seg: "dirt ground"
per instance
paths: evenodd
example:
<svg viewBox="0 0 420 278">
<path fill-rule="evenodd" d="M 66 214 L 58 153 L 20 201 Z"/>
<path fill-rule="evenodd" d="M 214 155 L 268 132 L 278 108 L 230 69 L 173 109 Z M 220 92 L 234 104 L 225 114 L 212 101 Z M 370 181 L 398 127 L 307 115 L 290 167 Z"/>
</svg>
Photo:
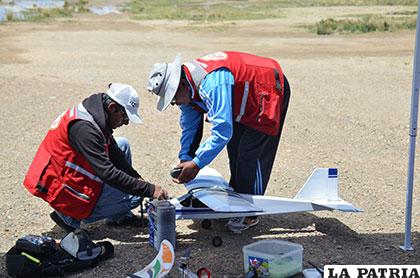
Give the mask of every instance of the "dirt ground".
<svg viewBox="0 0 420 278">
<path fill-rule="evenodd" d="M 398 247 L 403 243 L 404 228 L 409 119 L 415 31 L 353 35 L 318 36 L 296 26 L 315 22 L 329 16 L 402 10 L 407 9 L 402 7 L 342 7 L 338 8 L 305 8 L 285 9 L 280 18 L 271 20 L 226 22 L 221 24 L 196 24 L 187 22 L 147 21 L 133 21 L 126 15 L 91 16 L 85 15 L 42 23 L 0 23 L 0 93 L 2 105 L 0 109 L 0 224 L 0 253 L 4 254 L 22 235 L 44 233 L 59 238 L 64 234 L 49 218 L 50 207 L 40 199 L 30 195 L 22 185 L 23 178 L 39 144 L 56 116 L 91 93 L 105 91 L 108 83 L 117 81 L 132 84 L 141 95 L 140 111 L 144 119 L 144 125 L 131 125 L 117 130 L 116 135 L 125 136 L 131 141 L 135 168 L 151 182 L 165 186 L 174 198 L 186 192 L 183 186 L 172 183 L 168 173 L 170 168 L 176 164 L 180 131 L 177 122 L 179 111 L 173 106 L 163 113 L 156 111 L 156 98 L 148 93 L 145 88 L 151 65 L 156 62 L 172 60 L 178 52 L 182 52 L 184 61 L 219 50 L 239 50 L 276 58 L 281 64 L 292 88 L 292 96 L 279 150 L 266 195 L 292 198 L 315 167 L 338 167 L 340 172 L 340 195 L 346 200 L 363 209 L 364 213 L 345 213 L 335 212 L 303 213 L 262 217 L 260 225 L 239 235 L 232 234 L 220 223 L 209 231 L 190 221 L 177 221 L 177 258 L 186 247 L 191 249 L 190 267 L 195 270 L 205 266 L 211 270 L 214 277 L 241 277 L 243 272 L 242 246 L 263 239 L 282 239 L 302 244 L 304 248 L 304 268 L 309 267 L 308 260 L 316 264 L 418 264 L 420 260 L 420 188 L 415 184 L 413 216 L 413 252 L 404 252 Z M 111 240 L 116 248 L 115 258 L 71 277 L 122 277 L 145 266 L 156 255 L 148 244 L 147 230 L 114 228 L 98 223 L 87 227 L 95 240 Z M 211 165 L 229 179 L 226 152 L 223 152 Z M 221 248 L 211 246 L 211 237 L 218 234 L 225 240 Z M 3 258 L 0 275 L 6 276 Z M 417 162 L 416 173 L 420 173 L 420 166 Z M 170 277 L 178 277 L 174 269 Z"/>
</svg>

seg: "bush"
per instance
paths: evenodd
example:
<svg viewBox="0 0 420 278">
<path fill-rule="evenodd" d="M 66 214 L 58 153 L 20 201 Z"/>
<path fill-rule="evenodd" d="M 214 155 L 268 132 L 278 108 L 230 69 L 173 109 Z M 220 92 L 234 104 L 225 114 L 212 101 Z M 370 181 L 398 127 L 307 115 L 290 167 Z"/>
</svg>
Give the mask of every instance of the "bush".
<svg viewBox="0 0 420 278">
<path fill-rule="evenodd" d="M 12 12 L 8 12 L 6 16 L 6 20 L 8 21 L 12 21 L 13 19 L 13 13 Z"/>
<path fill-rule="evenodd" d="M 384 32 L 402 30 L 407 30 L 415 29 L 416 25 L 416 17 L 409 16 L 403 17 L 389 17 L 374 15 L 365 15 L 360 18 L 352 19 L 342 19 L 338 20 L 331 18 L 326 19 L 321 21 L 310 27 L 310 30 L 315 31 L 319 35 L 328 35 L 334 33 L 365 33 L 378 31 L 379 32 Z"/>
</svg>

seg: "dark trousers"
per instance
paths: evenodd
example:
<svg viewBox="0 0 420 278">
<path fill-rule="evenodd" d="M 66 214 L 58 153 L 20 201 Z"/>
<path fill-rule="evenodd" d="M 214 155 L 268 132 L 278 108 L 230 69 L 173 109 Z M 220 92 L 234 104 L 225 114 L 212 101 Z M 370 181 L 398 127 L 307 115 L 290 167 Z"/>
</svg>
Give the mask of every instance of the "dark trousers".
<svg viewBox="0 0 420 278">
<path fill-rule="evenodd" d="M 284 97 L 281 109 L 281 119 L 279 136 L 270 136 L 238 123 L 234 122 L 233 131 L 233 135 L 227 146 L 231 176 L 229 184 L 236 192 L 257 195 L 264 195 L 271 173 L 277 150 L 279 144 L 283 126 L 287 111 L 290 95 L 290 86 L 285 76 L 284 79 Z"/>
</svg>

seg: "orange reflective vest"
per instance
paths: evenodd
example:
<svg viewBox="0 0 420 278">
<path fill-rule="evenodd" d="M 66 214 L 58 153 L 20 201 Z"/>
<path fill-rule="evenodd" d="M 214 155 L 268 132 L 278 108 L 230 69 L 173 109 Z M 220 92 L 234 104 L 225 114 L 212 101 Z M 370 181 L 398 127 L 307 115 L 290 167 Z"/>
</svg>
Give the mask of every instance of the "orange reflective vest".
<svg viewBox="0 0 420 278">
<path fill-rule="evenodd" d="M 240 52 L 217 52 L 197 59 L 190 63 L 184 63 L 184 70 L 194 89 L 193 99 L 197 101 L 202 101 L 198 93 L 200 85 L 208 73 L 221 68 L 227 68 L 233 75 L 235 84 L 233 90 L 233 115 L 235 121 L 269 135 L 274 136 L 279 134 L 281 119 L 281 111 L 284 95 L 284 78 L 282 70 L 279 64 L 273 59 Z"/>
<path fill-rule="evenodd" d="M 92 212 L 101 193 L 103 184 L 100 178 L 96 176 L 93 170 L 84 157 L 73 149 L 69 143 L 68 136 L 68 127 L 71 122 L 75 120 L 81 119 L 89 121 L 102 132 L 100 128 L 81 103 L 77 106 L 69 109 L 60 115 L 53 123 L 45 138 L 42 142 L 26 175 L 24 182 L 25 187 L 34 195 L 41 198 L 50 204 L 51 207 L 65 215 L 81 220 L 87 218 Z M 105 146 L 106 150 L 109 148 Z"/>
</svg>

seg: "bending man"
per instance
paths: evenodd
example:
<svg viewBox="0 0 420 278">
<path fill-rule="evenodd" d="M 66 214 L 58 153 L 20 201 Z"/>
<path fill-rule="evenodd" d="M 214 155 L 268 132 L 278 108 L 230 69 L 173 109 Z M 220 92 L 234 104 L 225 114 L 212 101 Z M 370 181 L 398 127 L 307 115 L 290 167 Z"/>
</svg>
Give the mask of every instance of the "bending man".
<svg viewBox="0 0 420 278">
<path fill-rule="evenodd" d="M 237 192 L 242 193 L 263 195 L 268 184 L 289 102 L 290 88 L 279 64 L 273 59 L 240 52 L 218 52 L 199 58 L 189 63 L 181 64 L 181 58 L 179 53 L 173 63 L 158 63 L 154 65 L 149 77 L 148 90 L 158 95 L 157 109 L 161 111 L 165 110 L 169 104 L 177 104 L 181 110 L 180 125 L 182 129 L 181 148 L 179 153 L 180 165 L 182 171 L 176 182 L 181 183 L 186 183 L 195 177 L 200 169 L 209 164 L 219 153 L 227 145 L 231 175 L 229 184 Z M 258 224 L 258 218 L 253 217 L 231 219 L 227 226 L 233 231 L 241 231 Z M 200 145 L 202 134 L 204 114 L 206 114 L 206 120 L 212 124 L 211 135 Z"/>
</svg>

